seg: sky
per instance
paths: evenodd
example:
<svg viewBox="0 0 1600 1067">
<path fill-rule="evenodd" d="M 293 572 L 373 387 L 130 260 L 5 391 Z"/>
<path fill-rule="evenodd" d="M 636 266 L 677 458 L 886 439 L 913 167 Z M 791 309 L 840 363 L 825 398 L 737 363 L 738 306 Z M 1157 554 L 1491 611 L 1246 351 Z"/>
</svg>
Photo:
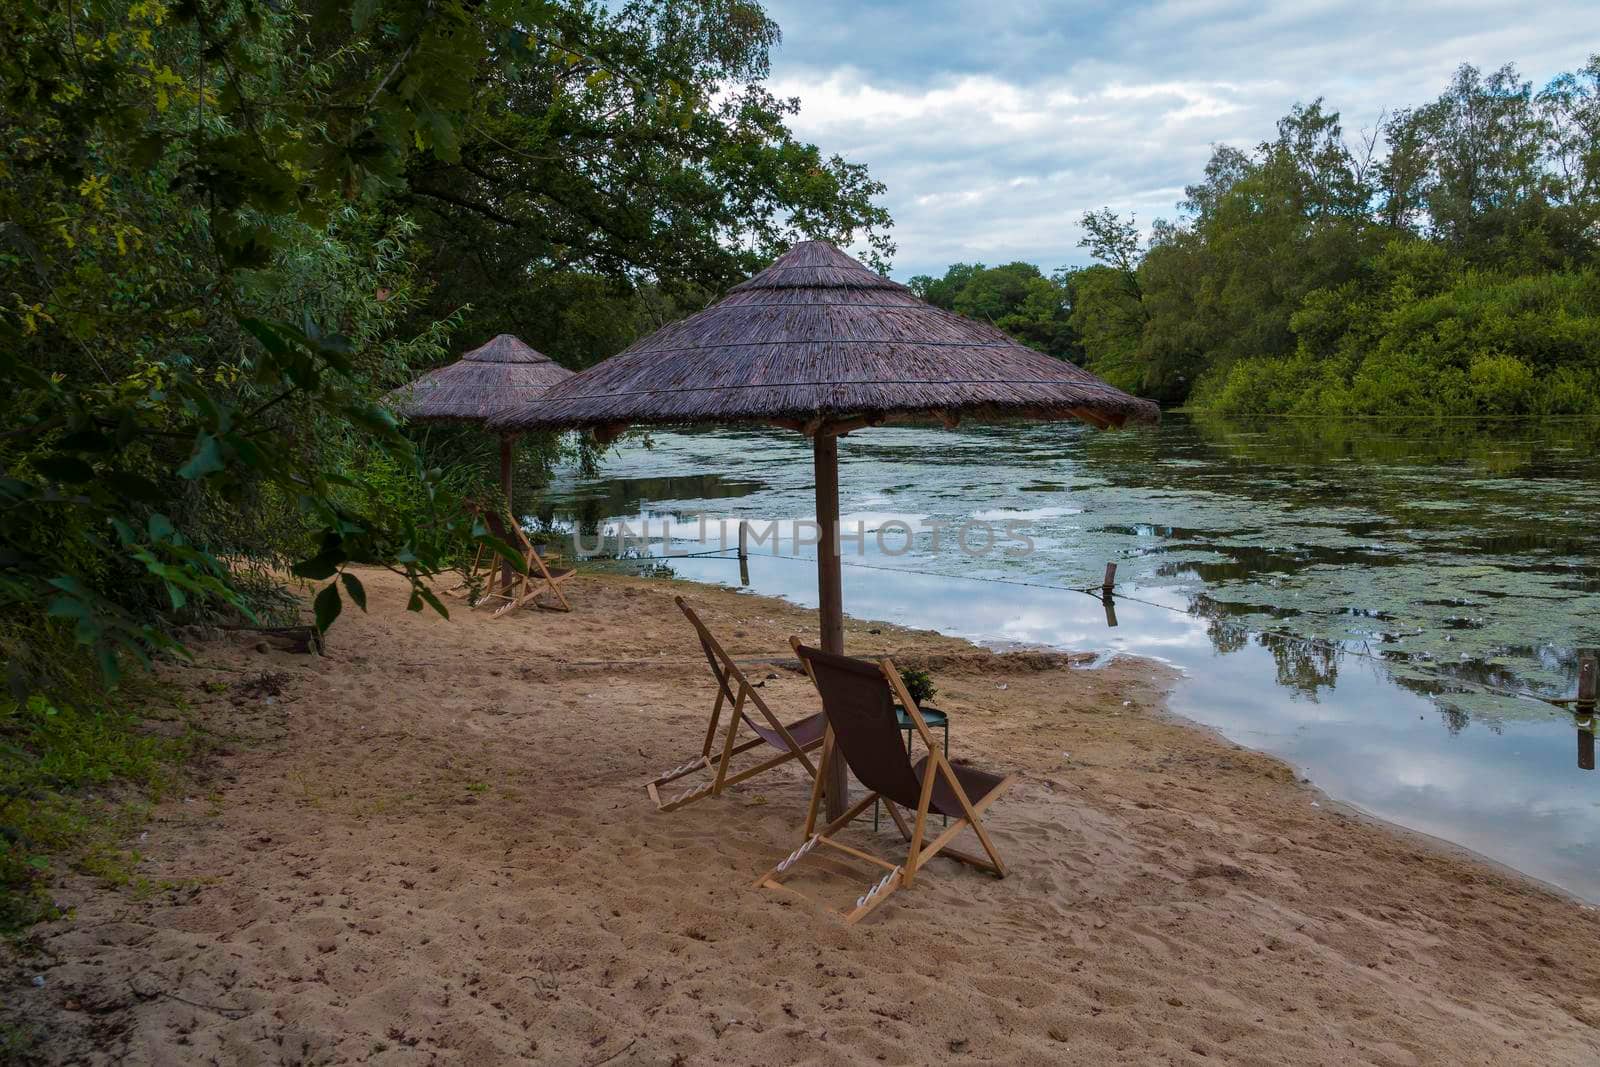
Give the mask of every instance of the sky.
<svg viewBox="0 0 1600 1067">
<path fill-rule="evenodd" d="M 1273 136 L 1274 122 L 1294 104 L 1322 97 L 1343 116 L 1347 139 L 1355 142 L 1388 109 L 1419 105 L 1437 97 L 1461 62 L 1489 70 L 1510 62 L 1538 86 L 1600 51 L 1600 4 L 1590 0 L 1543 0 L 1539 4 L 1307 0 L 1267 4 L 1220 0 L 1054 3 L 1037 0 L 768 0 L 766 7 L 784 32 L 769 82 L 774 92 L 802 100 L 794 132 L 825 150 L 865 164 L 889 188 L 884 201 L 894 217 L 895 278 L 942 273 L 950 263 L 1027 260 L 1048 270 L 1087 262 L 1077 221 L 1085 211 L 1105 206 L 1136 214 L 1142 227 L 1157 217 L 1173 217 L 1184 186 L 1198 179 L 1215 143 L 1249 148 Z"/>
</svg>

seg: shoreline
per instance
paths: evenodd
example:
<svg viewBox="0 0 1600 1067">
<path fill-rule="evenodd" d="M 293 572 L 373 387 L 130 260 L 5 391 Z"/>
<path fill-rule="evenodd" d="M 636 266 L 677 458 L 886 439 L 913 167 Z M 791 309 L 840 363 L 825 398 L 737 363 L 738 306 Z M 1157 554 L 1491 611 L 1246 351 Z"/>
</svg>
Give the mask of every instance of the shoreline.
<svg viewBox="0 0 1600 1067">
<path fill-rule="evenodd" d="M 1505 876 L 1523 881 L 1531 887 L 1565 899 L 1589 912 L 1600 912 L 1600 901 L 1592 901 L 1568 888 L 1521 870 L 1510 864 L 1439 835 L 1410 827 L 1331 794 L 1313 780 L 1300 775 L 1298 768 L 1282 756 L 1232 740 L 1215 727 L 1183 715 L 1167 707 L 1158 712 L 1180 726 L 1207 734 L 1224 744 L 1236 745 L 1265 758 L 1277 761 L 1293 774 L 1303 788 L 1315 794 L 1325 809 L 1366 823 L 1381 831 L 1409 840 L 1458 860 L 1485 865 Z M 1176 684 L 1182 685 L 1183 673 L 1179 670 L 1180 678 Z"/>
<path fill-rule="evenodd" d="M 1224 743 L 1236 744 L 1281 762 L 1321 795 L 1322 802 L 1407 835 L 1414 835 L 1440 849 L 1473 858 L 1563 896 L 1585 907 L 1600 907 L 1600 887 L 1591 887 L 1592 895 L 1586 895 L 1583 890 L 1517 865 L 1516 860 L 1504 859 L 1444 834 L 1406 824 L 1404 810 L 1383 811 L 1365 806 L 1358 800 L 1335 792 L 1312 776 L 1318 769 L 1314 763 L 1304 764 L 1288 753 L 1231 738 L 1221 726 L 1177 709 L 1172 698 L 1185 682 L 1181 682 L 1171 690 L 1166 711 L 1177 722 L 1209 732 Z M 1160 655 L 1151 650 L 1122 648 L 1106 645 L 1075 646 L 984 637 L 981 632 L 955 633 L 947 631 L 933 631 L 995 653 L 1030 650 L 1061 654 L 1096 656 L 1106 659 L 1124 656 L 1143 662 L 1154 662 L 1178 673 L 1187 682 L 1199 684 L 1182 657 Z M 698 586 L 721 588 L 745 595 L 774 596 L 807 611 L 804 596 L 793 598 L 785 590 L 762 590 L 759 581 L 751 586 L 738 586 L 730 580 L 680 575 L 674 578 Z M 908 573 L 920 580 L 946 580 L 959 584 L 962 577 L 915 571 Z M 1175 611 L 1131 596 L 1129 603 Z M 1064 593 L 1084 593 L 1076 588 L 1055 590 Z M 869 568 L 898 575 L 892 568 Z M 624 569 L 612 573 L 628 574 Z"/>
<path fill-rule="evenodd" d="M 36 1062 L 252 1062 L 278 1058 L 414 1063 L 525 1060 L 561 1063 L 927 1062 L 977 1056 L 1019 1063 L 1128 1059 L 1489 1063 L 1510 1058 L 1576 1064 L 1600 1058 L 1600 916 L 1545 887 L 1392 825 L 1330 807 L 1283 762 L 1167 710 L 1177 672 L 1121 652 L 1089 670 L 1079 655 L 1000 654 L 942 635 L 847 617 L 847 648 L 927 658 L 952 721 L 951 756 L 1022 773 L 1022 783 L 985 818 L 1012 872 L 998 881 L 940 859 L 866 923 L 846 931 L 812 909 L 746 887 L 793 844 L 809 783 L 792 765 L 669 815 L 652 811 L 641 783 L 701 742 L 714 685 L 671 595 L 686 595 L 735 658 L 785 720 L 815 702 L 783 639 L 814 627 L 815 614 L 776 598 L 678 580 L 590 574 L 569 585 L 574 613 L 520 612 L 499 620 L 453 607 L 450 621 L 403 612 L 393 577 L 363 570 L 372 613 L 341 618 L 321 659 L 224 640 L 200 647 L 196 666 L 171 668 L 207 727 L 231 740 L 151 822 L 139 873 L 161 888 L 147 899 L 76 876 L 58 889 L 77 917 L 44 926 L 14 960 L 0 1021 L 36 1025 L 50 1035 Z M 864 871 L 821 871 L 808 889 L 830 899 L 857 893 Z M 275 704 L 244 696 L 240 683 L 270 675 L 282 692 Z M 897 839 L 887 822 L 877 835 L 858 822 L 859 843 L 888 855 Z"/>
<path fill-rule="evenodd" d="M 1454 858 L 1481 863 L 1511 877 L 1521 879 L 1536 888 L 1560 896 L 1589 911 L 1600 911 L 1600 900 L 1589 900 L 1574 890 L 1519 869 L 1513 865 L 1439 835 L 1413 828 L 1336 796 L 1311 779 L 1301 775 L 1299 769 L 1284 756 L 1231 739 L 1220 729 L 1170 708 L 1170 696 L 1190 676 L 1181 666 L 1161 659 L 1119 650 L 1093 651 L 1019 642 L 983 641 L 940 633 L 942 637 L 965 642 L 998 656 L 1038 653 L 1083 658 L 1079 668 L 1092 670 L 1122 658 L 1136 665 L 1154 665 L 1177 675 L 1165 694 L 1165 702 L 1155 713 L 1184 728 L 1200 731 L 1219 743 L 1239 747 L 1283 765 L 1304 788 L 1316 794 L 1325 809 L 1363 820 L 1379 829 L 1413 840 Z M 700 587 L 714 585 L 694 579 L 667 579 Z M 718 583 L 713 587 L 730 588 L 742 595 L 767 596 Z"/>
</svg>

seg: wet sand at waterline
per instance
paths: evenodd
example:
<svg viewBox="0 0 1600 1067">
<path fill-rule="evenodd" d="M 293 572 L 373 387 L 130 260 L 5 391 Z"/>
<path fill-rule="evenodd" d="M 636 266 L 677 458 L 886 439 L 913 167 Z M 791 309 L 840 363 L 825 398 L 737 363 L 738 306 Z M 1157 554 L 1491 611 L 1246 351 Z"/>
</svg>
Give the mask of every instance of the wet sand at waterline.
<svg viewBox="0 0 1600 1067">
<path fill-rule="evenodd" d="M 686 594 L 735 658 L 788 660 L 787 635 L 814 633 L 815 615 L 779 601 L 668 581 L 603 575 L 570 582 L 571 616 L 528 610 L 500 620 L 458 609 L 450 621 L 407 612 L 397 579 L 364 570 L 372 613 L 346 610 L 322 659 L 225 640 L 200 646 L 196 665 L 170 671 L 203 725 L 227 739 L 186 790 L 158 807 L 137 873 L 162 889 L 148 897 L 79 880 L 59 887 L 76 918 L 42 927 L 9 967 L 0 1017 L 45 1031 L 44 1053 L 60 1062 L 697 1064 L 818 1063 L 1593 1063 L 1600 1059 L 1600 913 L 1479 860 L 1336 810 L 1279 763 L 1164 715 L 1164 695 L 1178 679 L 1154 663 L 1125 658 L 1091 668 L 1072 657 L 986 657 L 953 638 L 847 620 L 847 649 L 928 659 L 951 723 L 951 756 L 1023 777 L 985 820 L 1012 873 L 1000 881 L 943 859 L 853 929 L 790 896 L 751 888 L 754 878 L 797 845 L 809 783 L 795 764 L 668 815 L 653 811 L 643 782 L 698 752 L 715 686 L 672 596 Z M 795 719 L 818 706 L 804 676 L 777 663 L 746 668 L 780 717 Z M 804 887 L 843 907 L 877 877 L 861 868 L 809 868 Z M 854 841 L 890 856 L 900 840 L 887 819 L 876 836 L 865 820 Z"/>
</svg>

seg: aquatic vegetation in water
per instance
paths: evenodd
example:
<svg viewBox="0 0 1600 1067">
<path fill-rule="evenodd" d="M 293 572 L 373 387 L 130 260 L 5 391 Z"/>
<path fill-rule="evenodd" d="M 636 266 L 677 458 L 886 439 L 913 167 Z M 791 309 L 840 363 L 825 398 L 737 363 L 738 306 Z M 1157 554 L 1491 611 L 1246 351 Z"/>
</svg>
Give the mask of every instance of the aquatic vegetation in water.
<svg viewBox="0 0 1600 1067">
<path fill-rule="evenodd" d="M 1483 676 L 1472 664 L 1493 663 L 1498 684 L 1556 694 L 1570 690 L 1575 646 L 1600 643 L 1600 562 L 1591 550 L 1600 503 L 1600 422 L 1478 423 L 1460 420 L 1396 423 L 1365 420 L 1237 420 L 1170 415 L 1159 429 L 1141 433 L 1101 434 L 1076 426 L 981 425 L 955 433 L 919 428 L 880 429 L 850 440 L 842 455 L 844 508 L 862 510 L 891 495 L 896 509 L 956 523 L 978 514 L 1023 516 L 1037 547 L 1031 558 L 960 561 L 924 534 L 895 565 L 911 570 L 1028 580 L 1079 588 L 1097 584 L 1106 560 L 1119 562 L 1119 588 L 1164 599 L 1208 619 L 1216 651 L 1227 653 L 1253 633 L 1272 632 L 1374 657 L 1409 684 Z M 661 438 L 652 451 L 626 457 L 626 478 L 559 483 L 547 515 L 569 516 L 588 530 L 646 504 L 655 512 L 707 510 L 764 519 L 806 516 L 810 505 L 803 444 L 787 435 L 738 434 Z M 1326 687 L 1337 671 L 1303 658 L 1285 662 L 1279 679 L 1301 694 Z M 1557 655 L 1527 655 L 1530 635 Z M 1504 714 L 1540 714 L 1539 709 L 1513 707 Z"/>
</svg>

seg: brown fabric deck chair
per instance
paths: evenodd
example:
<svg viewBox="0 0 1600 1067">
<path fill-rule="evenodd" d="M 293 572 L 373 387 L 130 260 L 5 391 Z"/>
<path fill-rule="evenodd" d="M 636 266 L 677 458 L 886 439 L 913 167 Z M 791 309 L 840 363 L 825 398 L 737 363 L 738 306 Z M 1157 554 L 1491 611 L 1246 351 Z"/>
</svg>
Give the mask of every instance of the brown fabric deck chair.
<svg viewBox="0 0 1600 1067">
<path fill-rule="evenodd" d="M 521 572 L 492 551 L 486 560 L 491 569 L 490 575 L 491 587 L 472 604 L 473 608 L 492 603 L 500 603 L 491 616 L 497 618 L 528 604 L 549 610 L 572 611 L 559 586 L 577 574 L 574 567 L 550 568 L 549 563 L 554 557 L 548 557 L 529 541 L 519 524 L 496 510 L 484 509 L 479 514 L 492 535 L 511 547 L 524 563 Z M 474 563 L 475 570 L 484 559 L 482 546 Z M 540 598 L 553 595 L 555 604 L 546 603 Z"/>
<path fill-rule="evenodd" d="M 830 654 L 802 645 L 796 637 L 790 641 L 821 695 L 828 726 L 803 833 L 805 839 L 796 850 L 757 880 L 757 887 L 789 889 L 779 879 L 817 845 L 875 864 L 888 871 L 842 914 L 846 924 L 857 923 L 901 887 L 911 885 L 918 871 L 940 854 L 1004 877 L 1004 865 L 982 822 L 981 813 L 1014 784 L 1015 776 L 1000 776 L 965 766 L 954 767 L 944 756 L 890 658 L 877 663 Z M 909 846 L 904 862 L 897 865 L 838 841 L 833 837 L 881 797 Z M 815 831 L 827 766 L 841 756 L 868 793 L 837 819 Z M 914 764 L 904 744 L 894 709 L 897 702 L 908 712 L 928 754 Z M 988 859 L 953 850 L 948 844 L 967 827 L 975 833 Z M 949 816 L 953 820 L 938 836 L 924 844 L 930 812 Z M 910 829 L 896 804 L 915 814 Z"/>
<path fill-rule="evenodd" d="M 817 770 L 805 753 L 822 744 L 826 720 L 821 712 L 786 725 L 780 722 L 753 686 L 681 596 L 674 601 L 694 627 L 718 688 L 700 755 L 648 782 L 647 790 L 658 811 L 670 811 L 708 796 L 720 795 L 725 787 L 765 772 L 791 760 L 798 760 L 813 779 Z M 712 782 L 663 801 L 659 787 L 702 770 L 715 771 Z M 732 757 L 762 745 L 778 750 L 779 754 L 745 770 L 730 775 L 729 766 Z M 725 705 L 732 708 L 719 754 L 712 755 L 716 733 Z M 741 724 L 747 727 L 757 736 L 735 745 Z M 759 720 L 749 712 L 750 704 L 761 714 Z"/>
</svg>

